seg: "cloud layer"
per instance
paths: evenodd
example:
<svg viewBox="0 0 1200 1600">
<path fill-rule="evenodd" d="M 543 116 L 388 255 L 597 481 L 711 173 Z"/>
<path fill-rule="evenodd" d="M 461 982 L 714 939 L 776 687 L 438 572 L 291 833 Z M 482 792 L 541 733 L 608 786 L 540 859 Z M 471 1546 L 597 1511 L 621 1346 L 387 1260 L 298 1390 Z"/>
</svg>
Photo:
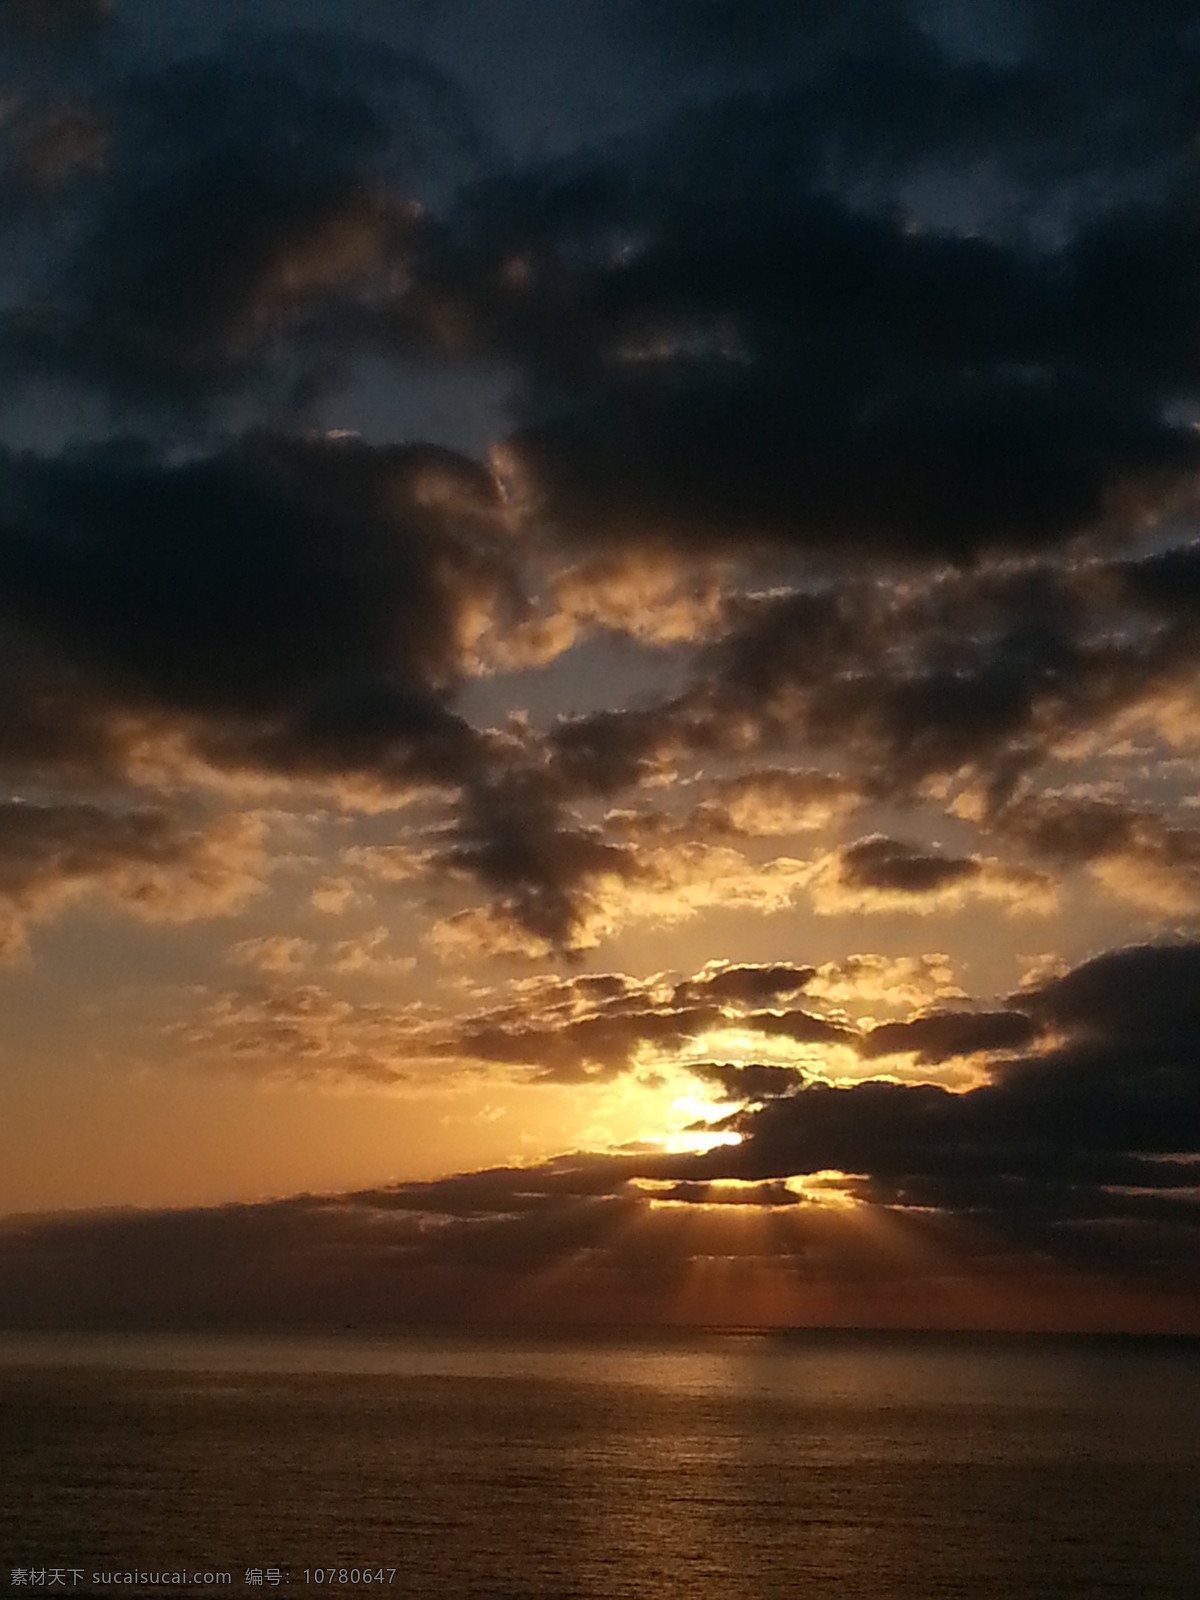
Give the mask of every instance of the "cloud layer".
<svg viewBox="0 0 1200 1600">
<path fill-rule="evenodd" d="M 245 1315 L 282 1316 L 312 1273 L 381 1317 L 481 1304 L 547 1310 L 569 1259 L 580 1304 L 675 1315 L 690 1261 L 769 1261 L 793 1316 L 803 1280 L 827 1275 L 833 1319 L 918 1305 L 934 1281 L 1041 1281 L 1077 1308 L 1105 1281 L 1131 1316 L 1143 1291 L 1170 1323 L 1194 1300 L 1200 729 L 1200 304 L 1195 174 L 1200 33 L 1183 2 L 965 4 L 581 0 L 571 23 L 594 72 L 594 93 L 537 97 L 527 85 L 572 82 L 565 38 L 514 41 L 489 11 L 473 53 L 453 44 L 455 8 L 308 8 L 308 29 L 280 27 L 277 13 L 165 21 L 138 2 L 0 6 L 0 347 L 10 379 L 0 419 L 0 952 L 20 974 L 74 993 L 78 955 L 43 932 L 55 919 L 133 943 L 130 916 L 162 925 L 160 1072 L 228 1067 L 291 1084 L 288 1092 L 543 1094 L 577 1106 L 575 1156 L 339 1197 L 191 1216 L 14 1224 L 0 1249 L 0 1279 L 51 1315 L 50 1262 L 84 1263 L 90 1317 L 135 1315 L 134 1260 L 233 1251 Z M 631 1146 L 605 1131 L 618 1097 L 673 1108 Z M 164 1267 L 163 1308 L 197 1316 L 210 1287 L 190 1290 Z"/>
</svg>

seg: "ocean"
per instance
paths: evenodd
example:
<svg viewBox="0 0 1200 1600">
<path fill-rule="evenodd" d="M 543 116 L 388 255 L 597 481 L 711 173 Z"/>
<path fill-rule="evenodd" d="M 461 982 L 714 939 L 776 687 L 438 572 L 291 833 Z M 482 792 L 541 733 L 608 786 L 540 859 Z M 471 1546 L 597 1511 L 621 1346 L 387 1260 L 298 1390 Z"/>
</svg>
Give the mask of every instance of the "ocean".
<svg viewBox="0 0 1200 1600">
<path fill-rule="evenodd" d="M 14 1593 L 350 1594 L 381 1591 L 408 1600 L 1025 1600 L 1188 1600 L 1200 1593 L 1200 1346 L 1190 1342 L 813 1334 L 377 1337 L 351 1333 L 322 1337 L 0 1335 L 0 1581 Z"/>
</svg>

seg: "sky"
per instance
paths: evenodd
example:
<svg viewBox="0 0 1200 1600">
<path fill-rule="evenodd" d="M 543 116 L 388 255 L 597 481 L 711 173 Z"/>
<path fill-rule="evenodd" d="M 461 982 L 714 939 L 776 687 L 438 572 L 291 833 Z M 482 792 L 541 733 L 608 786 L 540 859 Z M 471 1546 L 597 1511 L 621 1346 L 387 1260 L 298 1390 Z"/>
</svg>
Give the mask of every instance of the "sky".
<svg viewBox="0 0 1200 1600">
<path fill-rule="evenodd" d="M 325 1324 L 435 1321 L 907 1326 L 1200 1332 L 1200 210 L 1200 24 L 1183 0 L 255 0 L 0 0 L 0 1324 Z"/>
</svg>

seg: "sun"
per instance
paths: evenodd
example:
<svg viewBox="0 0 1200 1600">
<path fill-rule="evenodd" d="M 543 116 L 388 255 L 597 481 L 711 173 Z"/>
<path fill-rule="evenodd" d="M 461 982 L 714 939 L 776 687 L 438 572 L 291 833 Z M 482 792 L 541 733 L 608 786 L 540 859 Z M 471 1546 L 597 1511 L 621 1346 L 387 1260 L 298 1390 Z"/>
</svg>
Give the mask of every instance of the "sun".
<svg viewBox="0 0 1200 1600">
<path fill-rule="evenodd" d="M 742 1142 L 742 1135 L 734 1130 L 716 1126 L 740 1108 L 738 1102 L 714 1101 L 705 1096 L 702 1085 L 697 1084 L 687 1092 L 676 1095 L 669 1105 L 666 1130 L 652 1137 L 670 1154 L 702 1154 L 719 1147 L 737 1146 Z"/>
</svg>

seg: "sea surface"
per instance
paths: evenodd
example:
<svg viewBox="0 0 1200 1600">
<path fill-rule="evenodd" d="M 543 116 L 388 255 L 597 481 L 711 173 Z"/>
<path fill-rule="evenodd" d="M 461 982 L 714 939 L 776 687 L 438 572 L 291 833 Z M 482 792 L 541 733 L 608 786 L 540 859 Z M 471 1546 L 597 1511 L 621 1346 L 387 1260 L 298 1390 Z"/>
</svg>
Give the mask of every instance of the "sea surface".
<svg viewBox="0 0 1200 1600">
<path fill-rule="evenodd" d="M 0 1585 L 15 1593 L 387 1594 L 431 1600 L 867 1600 L 1041 1600 L 1189 1600 L 1200 1593 L 1200 1346 L 1183 1342 L 736 1334 L 648 1337 L 370 1337 L 349 1333 L 321 1338 L 0 1336 Z"/>
</svg>

